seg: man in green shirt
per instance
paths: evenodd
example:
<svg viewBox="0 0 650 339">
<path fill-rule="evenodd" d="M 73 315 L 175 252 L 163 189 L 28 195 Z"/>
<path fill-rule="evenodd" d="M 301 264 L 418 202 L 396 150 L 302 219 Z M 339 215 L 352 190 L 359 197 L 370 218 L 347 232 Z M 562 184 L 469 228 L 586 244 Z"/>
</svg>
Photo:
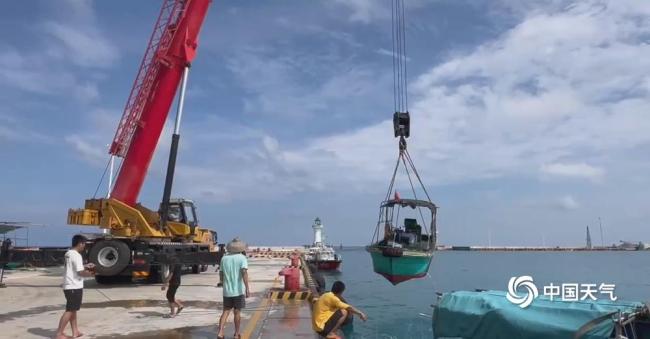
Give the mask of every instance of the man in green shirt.
<svg viewBox="0 0 650 339">
<path fill-rule="evenodd" d="M 223 306 L 224 310 L 220 318 L 218 334 L 218 338 L 224 338 L 224 329 L 231 310 L 234 310 L 235 338 L 240 338 L 240 323 L 241 317 L 240 312 L 245 306 L 245 298 L 250 297 L 250 291 L 247 271 L 248 265 L 246 256 L 243 254 L 246 249 L 246 244 L 235 237 L 227 246 L 227 254 L 221 259 L 220 270 L 220 277 L 223 284 Z"/>
</svg>

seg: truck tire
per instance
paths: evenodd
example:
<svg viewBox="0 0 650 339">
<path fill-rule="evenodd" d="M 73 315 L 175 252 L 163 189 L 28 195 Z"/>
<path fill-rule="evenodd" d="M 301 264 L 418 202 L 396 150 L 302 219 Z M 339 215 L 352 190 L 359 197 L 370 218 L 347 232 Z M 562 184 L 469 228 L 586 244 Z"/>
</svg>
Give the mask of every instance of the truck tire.
<svg viewBox="0 0 650 339">
<path fill-rule="evenodd" d="M 123 271 L 128 265 L 130 261 L 131 252 L 128 245 L 122 241 L 114 240 L 101 240 L 91 247 L 89 255 L 89 260 L 96 265 L 96 272 L 101 275 L 106 276 L 111 276 L 116 275 Z"/>
<path fill-rule="evenodd" d="M 150 267 L 149 276 L 146 282 L 151 284 L 164 282 L 168 279 L 172 272 L 170 265 L 166 264 L 159 264 L 161 265 L 152 266 Z"/>
</svg>

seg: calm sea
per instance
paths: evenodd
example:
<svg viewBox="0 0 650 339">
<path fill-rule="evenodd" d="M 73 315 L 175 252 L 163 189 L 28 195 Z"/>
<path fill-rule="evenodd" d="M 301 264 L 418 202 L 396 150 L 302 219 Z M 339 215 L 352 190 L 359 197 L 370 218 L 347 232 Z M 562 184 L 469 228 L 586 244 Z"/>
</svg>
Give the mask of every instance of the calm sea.
<svg viewBox="0 0 650 339">
<path fill-rule="evenodd" d="M 347 286 L 345 294 L 347 301 L 366 312 L 370 319 L 365 323 L 356 318 L 351 333 L 346 333 L 346 338 L 432 338 L 431 314 L 436 292 L 445 292 L 457 290 L 492 289 L 506 290 L 508 281 L 512 276 L 531 275 L 537 286 L 566 283 L 611 283 L 616 285 L 615 295 L 620 299 L 646 301 L 650 299 L 650 252 L 469 252 L 445 251 L 436 253 L 427 277 L 393 286 L 381 276 L 373 273 L 370 255 L 361 248 L 349 248 L 336 251 L 344 257 L 340 273 L 325 275 L 329 288 L 334 280 L 342 280 Z"/>
</svg>

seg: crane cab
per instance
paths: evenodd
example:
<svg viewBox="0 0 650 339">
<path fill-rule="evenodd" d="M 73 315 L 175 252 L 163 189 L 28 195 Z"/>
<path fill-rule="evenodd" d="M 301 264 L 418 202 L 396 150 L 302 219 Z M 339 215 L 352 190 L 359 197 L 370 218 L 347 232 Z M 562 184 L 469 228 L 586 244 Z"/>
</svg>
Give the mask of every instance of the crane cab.
<svg viewBox="0 0 650 339">
<path fill-rule="evenodd" d="M 196 206 L 192 200 L 181 198 L 170 199 L 167 215 L 167 224 L 171 233 L 182 238 L 183 237 L 191 237 L 196 242 L 203 243 L 207 243 L 211 245 L 211 250 L 213 250 L 217 243 L 217 239 L 216 232 L 211 230 L 205 229 L 199 227 L 199 222 L 196 211 Z"/>
<path fill-rule="evenodd" d="M 169 205 L 168 216 L 167 221 L 182 223 L 188 225 L 191 229 L 192 233 L 194 233 L 194 228 L 198 225 L 198 221 L 196 212 L 196 208 L 193 201 L 191 200 L 180 198 L 170 199 Z"/>
</svg>

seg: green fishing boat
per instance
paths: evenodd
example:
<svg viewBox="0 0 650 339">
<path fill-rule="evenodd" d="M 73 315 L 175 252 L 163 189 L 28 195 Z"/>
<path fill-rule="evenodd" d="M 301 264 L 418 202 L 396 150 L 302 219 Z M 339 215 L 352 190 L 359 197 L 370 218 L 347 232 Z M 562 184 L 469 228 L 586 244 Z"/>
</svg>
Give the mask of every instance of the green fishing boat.
<svg viewBox="0 0 650 339">
<path fill-rule="evenodd" d="M 409 280 L 426 276 L 432 259 L 436 241 L 436 228 L 435 220 L 437 207 L 429 201 L 409 199 L 399 199 L 398 194 L 396 199 L 388 200 L 381 204 L 382 217 L 380 217 L 373 244 L 366 248 L 371 256 L 373 264 L 373 270 L 384 277 L 394 285 Z M 406 217 L 402 226 L 395 227 L 393 221 L 399 214 L 399 208 L 409 207 L 413 209 L 424 208 L 430 210 L 430 227 L 424 231 L 416 219 Z M 379 240 L 380 229 L 383 225 L 383 238 Z M 395 209 L 398 209 L 396 214 Z"/>
</svg>

